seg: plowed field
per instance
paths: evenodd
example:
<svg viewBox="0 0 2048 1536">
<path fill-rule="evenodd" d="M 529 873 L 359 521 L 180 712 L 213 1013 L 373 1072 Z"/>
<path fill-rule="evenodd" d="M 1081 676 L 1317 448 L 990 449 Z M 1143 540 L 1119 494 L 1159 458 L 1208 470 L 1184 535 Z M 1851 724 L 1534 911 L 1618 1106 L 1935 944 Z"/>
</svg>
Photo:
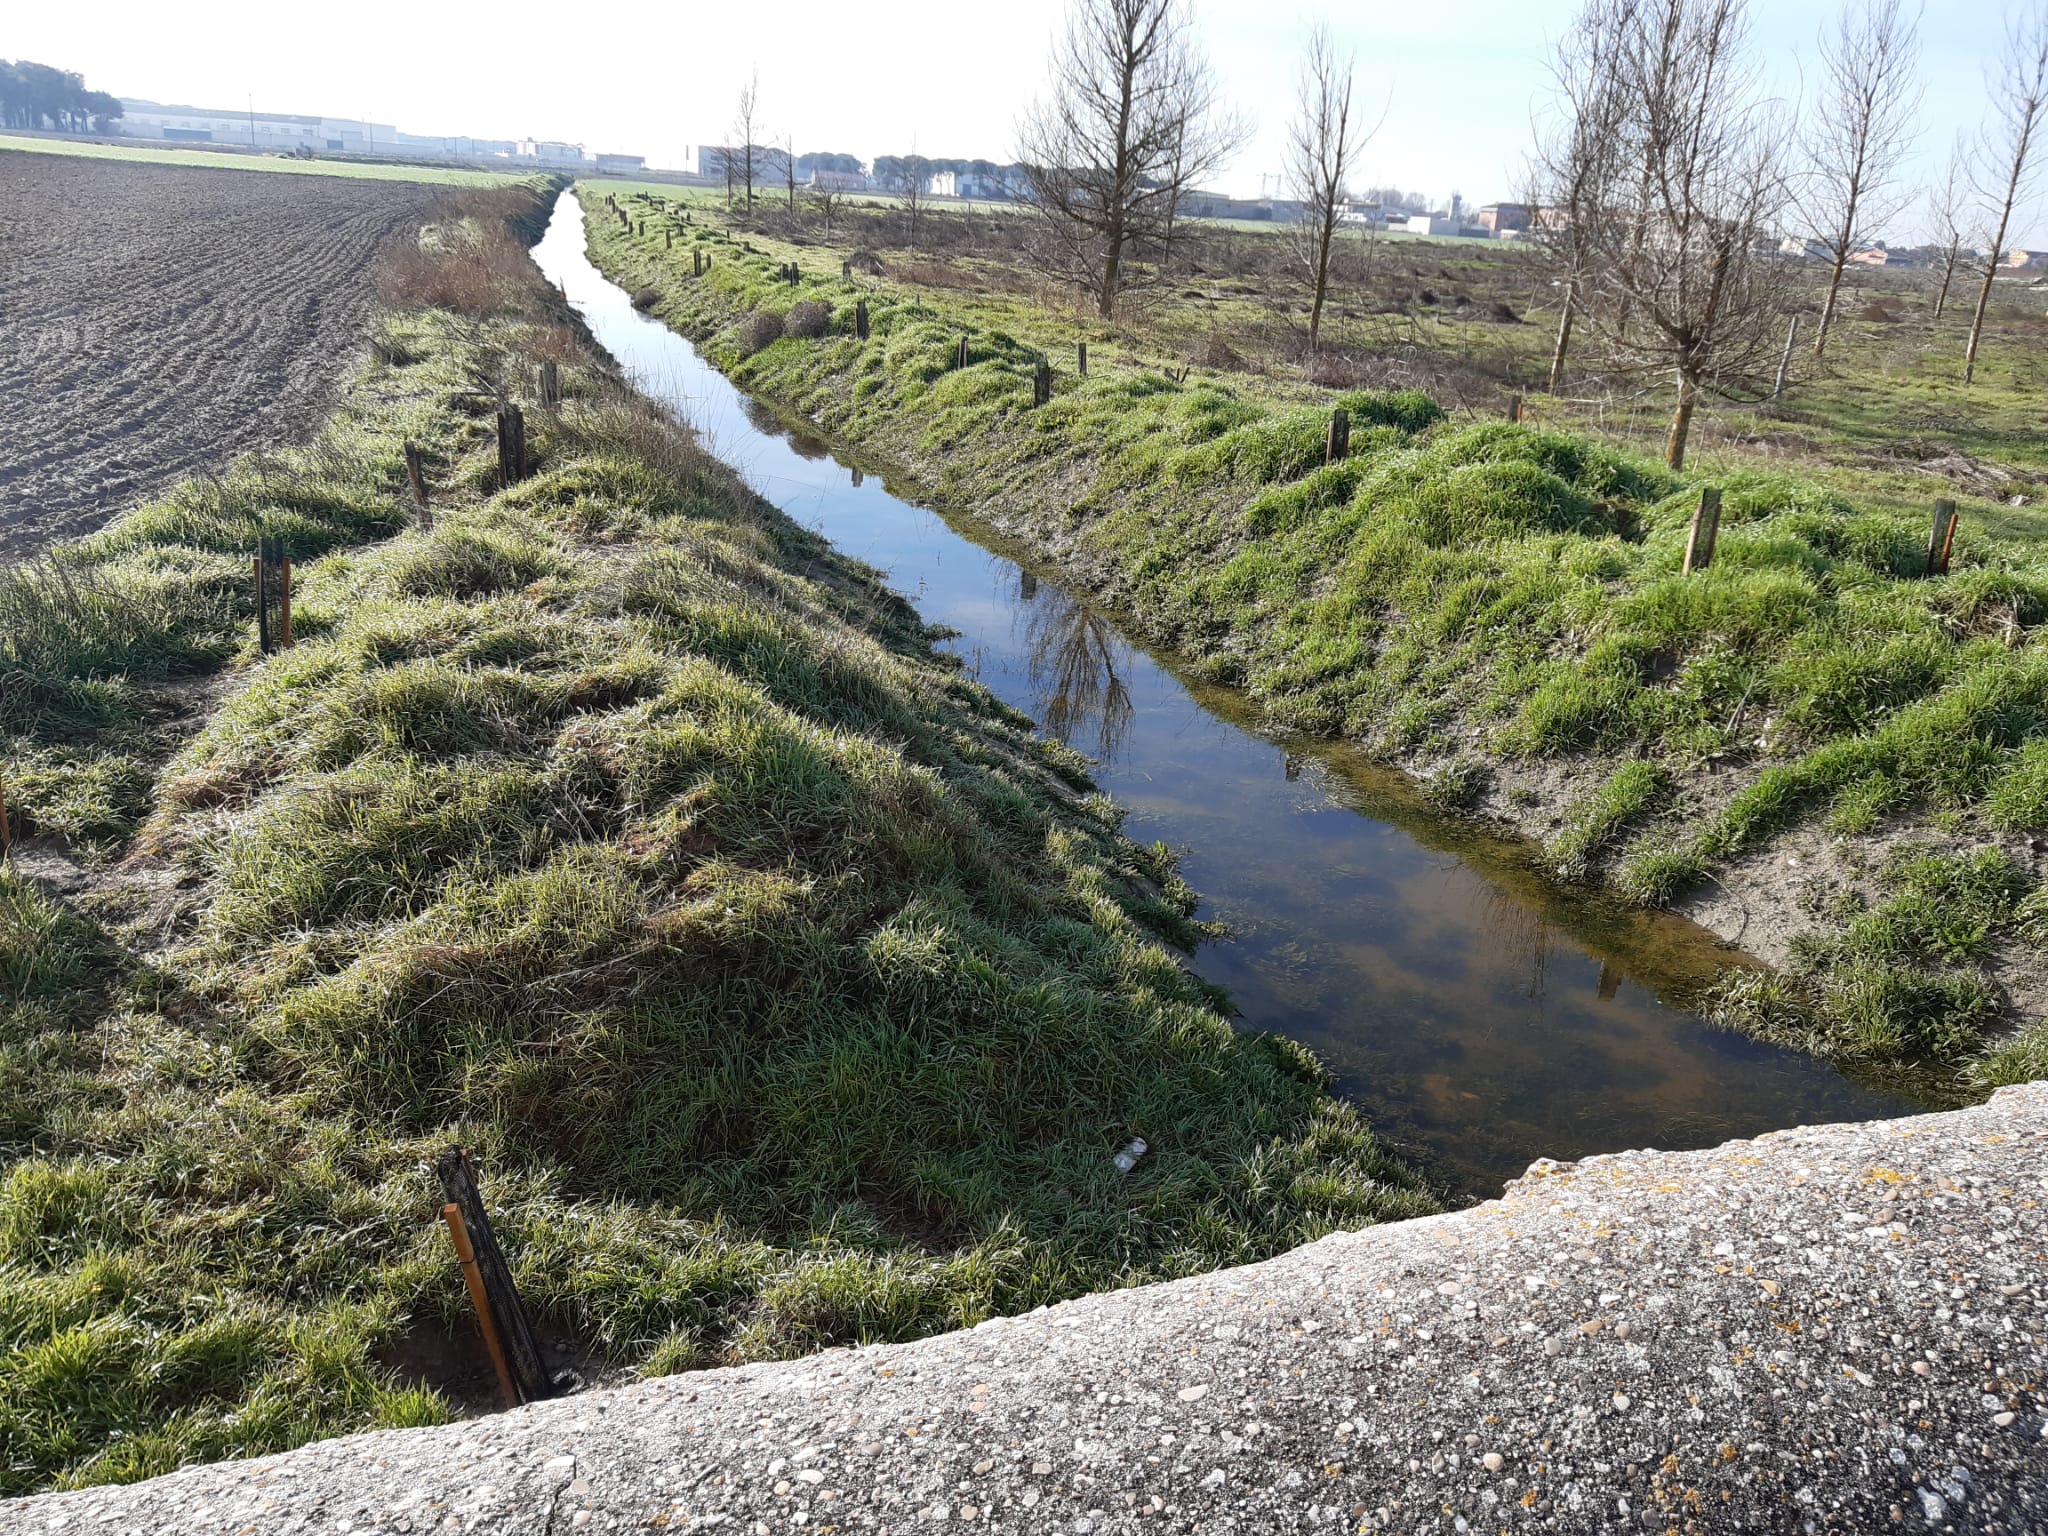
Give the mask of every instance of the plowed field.
<svg viewBox="0 0 2048 1536">
<path fill-rule="evenodd" d="M 151 166 L 30 153 L 0 152 L 0 552 L 11 556 L 60 536 L 88 531 L 179 478 L 221 465 L 239 451 L 291 442 L 311 432 L 366 331 L 375 256 L 386 241 L 415 225 L 440 188 L 402 183 Z"/>
</svg>

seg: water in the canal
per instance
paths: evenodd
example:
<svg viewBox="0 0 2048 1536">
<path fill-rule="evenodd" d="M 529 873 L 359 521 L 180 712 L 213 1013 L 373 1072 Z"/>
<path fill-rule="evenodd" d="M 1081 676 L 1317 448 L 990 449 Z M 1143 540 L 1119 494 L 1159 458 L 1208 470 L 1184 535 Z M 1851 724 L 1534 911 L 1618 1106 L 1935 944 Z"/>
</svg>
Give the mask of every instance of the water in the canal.
<svg viewBox="0 0 2048 1536">
<path fill-rule="evenodd" d="M 986 686 L 1098 761 L 1099 785 L 1130 809 L 1129 835 L 1183 849 L 1183 872 L 1231 934 L 1195 955 L 1197 970 L 1231 989 L 1248 1027 L 1280 1031 L 1313 1047 L 1383 1137 L 1455 1191 L 1487 1197 L 1539 1155 L 1565 1159 L 1635 1147 L 1686 1148 L 1800 1123 L 1908 1113 L 1910 1102 L 1864 1088 L 1819 1062 L 1717 1030 L 1659 997 L 1684 994 L 1726 960 L 1705 932 L 1677 918 L 1630 911 L 1544 880 L 1524 844 L 1426 813 L 1403 779 L 1339 744 L 1260 733 L 1235 694 L 1182 682 L 1169 662 L 1127 639 L 1118 622 L 999 539 L 949 526 L 738 391 L 681 337 L 643 314 L 587 261 L 579 207 L 565 195 L 535 256 L 641 388 L 675 408 L 769 500 L 887 576 L 927 620 L 961 632 L 951 646 Z"/>
</svg>

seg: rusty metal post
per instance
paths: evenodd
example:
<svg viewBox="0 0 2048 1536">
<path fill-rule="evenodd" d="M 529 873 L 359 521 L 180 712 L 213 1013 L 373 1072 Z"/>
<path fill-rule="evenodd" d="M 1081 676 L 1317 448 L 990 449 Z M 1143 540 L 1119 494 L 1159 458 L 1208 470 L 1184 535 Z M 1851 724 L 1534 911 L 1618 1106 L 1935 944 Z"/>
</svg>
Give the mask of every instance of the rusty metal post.
<svg viewBox="0 0 2048 1536">
<path fill-rule="evenodd" d="M 519 1406 L 521 1399 L 510 1369 L 492 1314 L 490 1302 L 460 1206 L 450 1201 L 442 1207 L 442 1214 L 449 1231 L 486 1347 L 497 1377 L 505 1406 L 510 1409 Z"/>
</svg>

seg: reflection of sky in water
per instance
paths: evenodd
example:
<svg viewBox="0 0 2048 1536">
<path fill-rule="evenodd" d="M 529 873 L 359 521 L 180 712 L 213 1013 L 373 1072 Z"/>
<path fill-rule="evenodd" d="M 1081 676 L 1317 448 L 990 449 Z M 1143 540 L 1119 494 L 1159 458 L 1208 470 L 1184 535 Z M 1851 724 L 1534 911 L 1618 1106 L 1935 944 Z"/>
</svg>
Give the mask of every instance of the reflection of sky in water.
<svg viewBox="0 0 2048 1536">
<path fill-rule="evenodd" d="M 537 256 L 640 385 L 677 405 L 713 448 L 786 512 L 885 573 L 927 620 L 962 632 L 950 645 L 982 683 L 1100 762 L 1100 786 L 1130 808 L 1129 834 L 1184 849 L 1183 872 L 1233 934 L 1196 955 L 1198 970 L 1233 990 L 1248 1027 L 1280 1030 L 1312 1045 L 1387 1137 L 1420 1153 L 1440 1175 L 1484 1195 L 1539 1155 L 1567 1158 L 1635 1146 L 1692 1146 L 1800 1122 L 1896 1113 L 1901 1101 L 1861 1089 L 1819 1063 L 1709 1028 L 1655 995 L 1700 980 L 1719 958 L 1704 935 L 1679 921 L 1615 909 L 1544 882 L 1502 841 L 1421 815 L 1396 778 L 1337 743 L 1276 742 L 1252 731 L 1243 699 L 1209 689 L 1199 699 L 1085 599 L 954 532 L 936 514 L 894 498 L 877 477 L 843 467 L 814 436 L 792 435 L 772 411 L 742 397 L 679 338 L 639 313 L 585 261 L 573 203 L 567 198 Z"/>
</svg>

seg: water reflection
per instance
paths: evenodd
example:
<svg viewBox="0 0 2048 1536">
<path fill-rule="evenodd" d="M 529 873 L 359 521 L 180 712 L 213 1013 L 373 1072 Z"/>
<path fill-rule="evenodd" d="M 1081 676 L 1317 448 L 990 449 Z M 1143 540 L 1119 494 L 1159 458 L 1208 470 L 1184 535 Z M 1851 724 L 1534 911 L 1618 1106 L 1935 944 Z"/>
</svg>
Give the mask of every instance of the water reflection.
<svg viewBox="0 0 2048 1536">
<path fill-rule="evenodd" d="M 1068 593 L 1053 588 L 1023 610 L 1028 664 L 1034 698 L 1033 712 L 1045 733 L 1106 763 L 1116 761 L 1136 711 L 1124 675 L 1129 669 L 1131 647 L 1105 615 Z M 1040 591 L 1035 577 L 1020 572 L 1019 592 L 1028 580 L 1033 597 Z"/>
<path fill-rule="evenodd" d="M 640 313 L 588 263 L 573 203 L 566 202 L 536 254 L 619 361 L 657 397 L 674 403 L 761 494 L 889 578 L 990 690 L 1098 760 L 1097 784 L 1127 808 L 1130 835 L 1185 850 L 1181 871 L 1231 936 L 1198 949 L 1193 967 L 1233 993 L 1248 1028 L 1276 1030 L 1311 1045 L 1381 1134 L 1452 1187 L 1483 1198 L 1540 1154 L 1566 1159 L 1627 1147 L 1701 1145 L 1789 1125 L 1900 1114 L 1913 1104 L 1895 1081 L 1854 1081 L 1816 1061 L 1710 1028 L 1682 1006 L 1729 959 L 1702 930 L 1673 917 L 1624 908 L 1548 878 L 1530 846 L 1428 809 L 1410 781 L 1345 744 L 1265 732 L 1245 695 L 1201 682 L 1123 637 L 1115 616 L 1010 558 L 1002 536 L 901 500 L 877 476 L 841 464 L 815 434 L 744 398 L 682 339 Z"/>
<path fill-rule="evenodd" d="M 1516 900 L 1499 886 L 1489 885 L 1477 906 L 1480 922 L 1496 953 L 1505 958 L 1510 969 L 1527 977 L 1523 995 L 1541 1008 L 1551 958 L 1560 936 L 1555 926 L 1541 911 Z"/>
</svg>

